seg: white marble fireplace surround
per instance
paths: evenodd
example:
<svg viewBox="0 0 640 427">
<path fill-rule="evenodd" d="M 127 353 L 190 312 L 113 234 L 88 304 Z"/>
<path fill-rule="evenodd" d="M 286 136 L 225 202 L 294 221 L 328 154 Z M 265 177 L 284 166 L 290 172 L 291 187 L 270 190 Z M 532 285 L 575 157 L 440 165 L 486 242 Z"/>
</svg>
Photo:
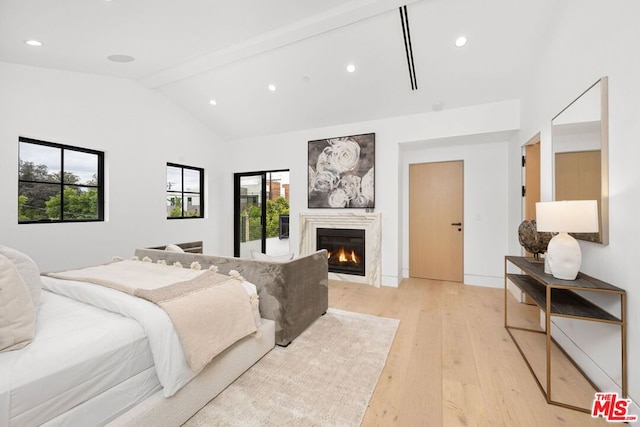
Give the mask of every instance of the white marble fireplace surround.
<svg viewBox="0 0 640 427">
<path fill-rule="evenodd" d="M 304 213 L 300 214 L 300 256 L 316 252 L 316 228 L 340 228 L 361 229 L 365 230 L 365 276 L 345 274 L 329 273 L 329 279 L 362 283 L 380 287 L 381 283 L 381 213 L 360 213 L 347 212 L 332 214 L 318 214 Z"/>
</svg>

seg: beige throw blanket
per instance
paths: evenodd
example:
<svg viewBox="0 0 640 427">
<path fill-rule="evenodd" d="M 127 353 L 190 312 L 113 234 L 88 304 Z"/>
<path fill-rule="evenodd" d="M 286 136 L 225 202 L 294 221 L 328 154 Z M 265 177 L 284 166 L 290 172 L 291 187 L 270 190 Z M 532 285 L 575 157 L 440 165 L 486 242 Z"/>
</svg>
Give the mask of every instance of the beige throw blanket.
<svg viewBox="0 0 640 427">
<path fill-rule="evenodd" d="M 109 264 L 48 274 L 52 277 L 63 279 L 88 282 L 112 288 L 147 300 L 156 304 L 165 310 L 172 321 L 181 343 L 190 369 L 196 374 L 218 354 L 238 340 L 257 330 L 251 306 L 251 298 L 244 289 L 241 280 L 222 275 L 210 270 L 203 271 L 138 261 L 125 260 Z"/>
</svg>

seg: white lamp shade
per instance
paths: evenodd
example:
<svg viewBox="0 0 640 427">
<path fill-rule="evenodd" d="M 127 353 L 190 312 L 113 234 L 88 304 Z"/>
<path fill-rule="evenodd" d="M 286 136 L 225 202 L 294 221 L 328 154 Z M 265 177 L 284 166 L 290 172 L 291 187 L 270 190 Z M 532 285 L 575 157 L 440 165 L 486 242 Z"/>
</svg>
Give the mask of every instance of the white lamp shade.
<svg viewBox="0 0 640 427">
<path fill-rule="evenodd" d="M 536 203 L 536 215 L 537 231 L 546 232 L 560 232 L 587 233 L 599 231 L 598 212 L 597 200 L 575 200 L 568 201 L 540 202 Z"/>
</svg>

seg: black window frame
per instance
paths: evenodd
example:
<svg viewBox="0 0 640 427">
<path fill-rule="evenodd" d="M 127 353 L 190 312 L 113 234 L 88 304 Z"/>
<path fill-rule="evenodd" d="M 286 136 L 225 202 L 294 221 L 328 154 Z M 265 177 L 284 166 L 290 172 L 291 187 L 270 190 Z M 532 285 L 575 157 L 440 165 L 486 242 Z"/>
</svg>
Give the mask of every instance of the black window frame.
<svg viewBox="0 0 640 427">
<path fill-rule="evenodd" d="M 181 194 L 182 204 L 182 216 L 166 216 L 166 218 L 170 220 L 179 219 L 200 219 L 204 218 L 205 212 L 204 176 L 204 168 L 202 168 L 169 162 L 166 163 L 167 168 L 172 167 L 181 169 L 181 176 L 182 180 L 181 185 L 181 190 L 177 191 L 171 190 L 167 188 L 165 193 L 167 196 L 169 192 Z M 199 192 L 185 191 L 184 186 L 184 169 L 198 171 L 199 173 Z M 200 211 L 198 216 L 185 216 L 185 207 L 187 198 L 191 195 L 197 195 L 200 199 Z"/>
<path fill-rule="evenodd" d="M 90 149 L 30 138 L 20 136 L 18 139 L 18 195 L 20 195 L 19 188 L 21 183 L 25 183 L 55 185 L 59 185 L 60 189 L 61 205 L 60 219 L 55 219 L 21 220 L 18 216 L 18 224 L 82 223 L 89 222 L 104 222 L 104 151 Z M 60 150 L 60 182 L 26 180 L 20 179 L 20 143 L 24 143 L 32 144 L 55 148 Z M 64 219 L 64 186 L 71 187 L 96 188 L 98 193 L 98 207 L 97 218 L 83 219 Z M 64 182 L 64 154 L 65 150 L 97 155 L 97 185 L 85 184 L 72 184 Z"/>
</svg>

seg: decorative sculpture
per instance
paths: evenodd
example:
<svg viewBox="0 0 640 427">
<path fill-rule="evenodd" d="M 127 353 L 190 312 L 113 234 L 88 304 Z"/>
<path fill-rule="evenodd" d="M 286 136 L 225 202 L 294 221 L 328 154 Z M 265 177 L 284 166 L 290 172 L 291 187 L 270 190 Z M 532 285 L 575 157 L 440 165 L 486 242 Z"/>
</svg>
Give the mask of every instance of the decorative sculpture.
<svg viewBox="0 0 640 427">
<path fill-rule="evenodd" d="M 518 234 L 519 242 L 528 252 L 532 253 L 535 259 L 539 259 L 539 255 L 546 252 L 549 242 L 553 236 L 548 232 L 538 232 L 536 222 L 535 220 L 525 220 L 518 226 Z"/>
</svg>

